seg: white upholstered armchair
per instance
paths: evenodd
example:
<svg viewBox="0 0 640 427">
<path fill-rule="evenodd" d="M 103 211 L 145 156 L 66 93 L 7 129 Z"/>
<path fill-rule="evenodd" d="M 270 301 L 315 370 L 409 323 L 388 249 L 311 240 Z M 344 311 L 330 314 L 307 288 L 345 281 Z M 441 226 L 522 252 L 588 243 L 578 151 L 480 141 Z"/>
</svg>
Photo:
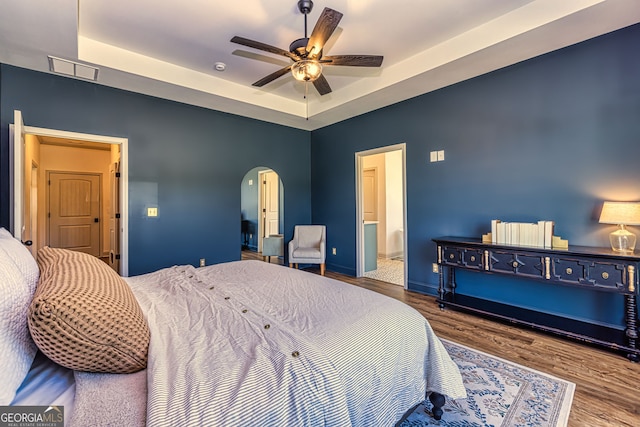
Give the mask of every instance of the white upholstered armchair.
<svg viewBox="0 0 640 427">
<path fill-rule="evenodd" d="M 297 225 L 294 229 L 294 234 L 293 238 L 289 243 L 289 266 L 293 267 L 294 263 L 297 269 L 299 264 L 320 264 L 321 275 L 325 275 L 326 241 L 326 227 L 323 225 Z"/>
</svg>

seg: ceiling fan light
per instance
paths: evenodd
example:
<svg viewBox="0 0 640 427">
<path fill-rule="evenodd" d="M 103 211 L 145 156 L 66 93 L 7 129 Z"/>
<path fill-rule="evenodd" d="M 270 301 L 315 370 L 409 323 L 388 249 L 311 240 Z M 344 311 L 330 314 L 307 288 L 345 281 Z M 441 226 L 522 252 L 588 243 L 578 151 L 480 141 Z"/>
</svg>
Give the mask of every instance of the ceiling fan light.
<svg viewBox="0 0 640 427">
<path fill-rule="evenodd" d="M 322 68 L 321 64 L 317 61 L 311 60 L 300 60 L 294 64 L 291 68 L 292 75 L 296 80 L 304 82 L 316 80 L 322 73 Z"/>
</svg>

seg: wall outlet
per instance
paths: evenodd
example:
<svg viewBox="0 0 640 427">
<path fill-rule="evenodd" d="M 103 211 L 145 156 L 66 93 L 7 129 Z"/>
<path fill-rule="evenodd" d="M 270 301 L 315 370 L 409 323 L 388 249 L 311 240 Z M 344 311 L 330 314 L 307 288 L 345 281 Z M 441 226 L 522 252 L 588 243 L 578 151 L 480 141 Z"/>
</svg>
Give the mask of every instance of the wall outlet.
<svg viewBox="0 0 640 427">
<path fill-rule="evenodd" d="M 199 266 L 202 267 L 204 267 L 206 265 L 205 260 L 205 258 L 201 258 L 199 262 Z"/>
<path fill-rule="evenodd" d="M 337 251 L 335 247 L 333 248 L 332 249 L 332 255 L 336 255 L 337 253 Z"/>
<path fill-rule="evenodd" d="M 437 273 L 439 272 L 438 265 L 437 263 L 432 263 L 432 269 L 433 273 Z"/>
<path fill-rule="evenodd" d="M 158 215 L 158 208 L 156 207 L 148 207 L 147 210 L 147 216 L 150 217 L 157 217 Z"/>
</svg>

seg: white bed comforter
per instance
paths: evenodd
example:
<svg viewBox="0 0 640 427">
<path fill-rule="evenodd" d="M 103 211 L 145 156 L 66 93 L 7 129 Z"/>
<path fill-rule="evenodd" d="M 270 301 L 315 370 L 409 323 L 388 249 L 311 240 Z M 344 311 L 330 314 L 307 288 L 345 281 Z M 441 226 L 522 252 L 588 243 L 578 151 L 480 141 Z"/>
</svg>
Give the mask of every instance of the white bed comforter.
<svg viewBox="0 0 640 427">
<path fill-rule="evenodd" d="M 392 426 L 411 407 L 424 399 L 425 391 L 435 391 L 454 399 L 466 396 L 459 371 L 423 316 L 405 304 L 373 292 L 317 275 L 257 261 L 239 261 L 206 267 L 178 266 L 127 279 L 146 314 L 151 331 L 148 368 L 147 425 L 155 426 Z"/>
</svg>

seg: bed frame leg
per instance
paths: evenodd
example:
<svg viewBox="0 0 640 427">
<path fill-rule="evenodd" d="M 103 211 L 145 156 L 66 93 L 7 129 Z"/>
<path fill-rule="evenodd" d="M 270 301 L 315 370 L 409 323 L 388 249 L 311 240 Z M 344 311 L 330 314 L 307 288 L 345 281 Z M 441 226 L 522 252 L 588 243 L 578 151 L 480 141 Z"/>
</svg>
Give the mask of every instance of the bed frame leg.
<svg viewBox="0 0 640 427">
<path fill-rule="evenodd" d="M 445 398 L 442 394 L 434 392 L 430 392 L 429 399 L 433 406 L 432 412 L 434 420 L 440 420 L 443 414 L 442 408 L 445 403 Z"/>
</svg>

